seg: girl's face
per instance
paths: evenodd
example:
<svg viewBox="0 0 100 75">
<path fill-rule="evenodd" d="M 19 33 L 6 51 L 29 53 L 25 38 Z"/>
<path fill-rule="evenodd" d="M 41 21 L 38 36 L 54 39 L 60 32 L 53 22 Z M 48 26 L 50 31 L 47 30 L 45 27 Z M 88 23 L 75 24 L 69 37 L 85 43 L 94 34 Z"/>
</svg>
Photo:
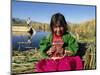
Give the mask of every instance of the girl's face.
<svg viewBox="0 0 100 75">
<path fill-rule="evenodd" d="M 64 27 L 60 25 L 57 25 L 53 26 L 54 35 L 55 33 L 58 37 L 59 36 L 63 35 L 64 31 Z"/>
</svg>

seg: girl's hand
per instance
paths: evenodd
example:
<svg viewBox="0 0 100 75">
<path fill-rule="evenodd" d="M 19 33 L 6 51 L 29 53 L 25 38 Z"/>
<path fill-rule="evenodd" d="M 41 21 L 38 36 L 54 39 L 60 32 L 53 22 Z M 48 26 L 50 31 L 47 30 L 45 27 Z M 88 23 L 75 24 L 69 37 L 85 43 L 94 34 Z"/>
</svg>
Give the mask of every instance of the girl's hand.
<svg viewBox="0 0 100 75">
<path fill-rule="evenodd" d="M 48 55 L 50 55 L 55 51 L 55 47 L 54 46 L 50 48 L 47 52 Z"/>
<path fill-rule="evenodd" d="M 70 56 L 74 55 L 73 54 L 73 52 L 69 50 L 65 50 L 65 55 Z"/>
</svg>

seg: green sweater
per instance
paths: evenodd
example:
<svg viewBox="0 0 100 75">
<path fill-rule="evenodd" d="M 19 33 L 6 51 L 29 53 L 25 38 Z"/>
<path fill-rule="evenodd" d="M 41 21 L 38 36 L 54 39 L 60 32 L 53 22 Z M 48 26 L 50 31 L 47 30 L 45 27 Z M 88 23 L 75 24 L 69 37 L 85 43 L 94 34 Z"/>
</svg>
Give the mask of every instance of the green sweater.
<svg viewBox="0 0 100 75">
<path fill-rule="evenodd" d="M 66 32 L 62 37 L 64 42 L 63 48 L 66 50 L 69 50 L 74 53 L 71 55 L 75 55 L 78 49 L 78 44 L 76 40 L 70 33 Z M 50 34 L 48 35 L 41 40 L 40 42 L 40 46 L 39 51 L 40 49 L 41 55 L 45 58 L 49 57 L 48 56 L 46 53 L 46 52 L 52 45 L 52 34 Z"/>
</svg>

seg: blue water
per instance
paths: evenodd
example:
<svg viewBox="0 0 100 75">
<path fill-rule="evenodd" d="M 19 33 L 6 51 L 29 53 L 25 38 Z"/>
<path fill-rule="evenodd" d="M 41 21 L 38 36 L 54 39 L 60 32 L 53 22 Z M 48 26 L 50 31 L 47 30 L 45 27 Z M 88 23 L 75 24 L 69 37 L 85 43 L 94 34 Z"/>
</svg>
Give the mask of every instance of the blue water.
<svg viewBox="0 0 100 75">
<path fill-rule="evenodd" d="M 39 44 L 41 39 L 48 34 L 50 33 L 48 32 L 36 32 L 36 33 L 33 37 L 32 35 L 31 43 L 23 43 L 19 44 L 19 42 L 27 42 L 29 37 L 30 36 L 12 36 L 12 46 L 13 50 L 28 50 L 28 48 L 39 48 Z"/>
</svg>

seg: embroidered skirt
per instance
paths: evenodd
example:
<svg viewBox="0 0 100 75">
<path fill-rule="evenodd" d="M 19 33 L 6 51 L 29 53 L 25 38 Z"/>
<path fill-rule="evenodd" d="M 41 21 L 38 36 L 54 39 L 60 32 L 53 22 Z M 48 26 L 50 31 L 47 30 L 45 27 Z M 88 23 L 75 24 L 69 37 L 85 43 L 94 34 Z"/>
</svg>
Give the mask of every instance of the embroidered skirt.
<svg viewBox="0 0 100 75">
<path fill-rule="evenodd" d="M 36 65 L 36 69 L 35 72 L 51 72 L 56 71 L 54 72 L 60 71 L 64 71 L 77 70 L 82 70 L 83 68 L 83 63 L 80 57 L 78 56 L 68 56 L 70 57 L 66 56 L 60 59 L 54 59 L 56 60 L 52 59 L 43 59 L 39 61 Z"/>
</svg>

